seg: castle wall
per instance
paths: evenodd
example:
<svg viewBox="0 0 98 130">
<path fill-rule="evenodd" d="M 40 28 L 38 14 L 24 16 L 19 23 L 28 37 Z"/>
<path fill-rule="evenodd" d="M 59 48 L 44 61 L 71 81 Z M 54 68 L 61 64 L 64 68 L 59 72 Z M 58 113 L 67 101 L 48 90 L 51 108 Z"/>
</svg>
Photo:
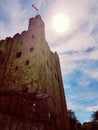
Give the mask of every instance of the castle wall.
<svg viewBox="0 0 98 130">
<path fill-rule="evenodd" d="M 56 125 L 53 129 L 58 126 L 59 130 L 68 130 L 68 124 L 67 109 L 65 100 L 63 87 L 60 68 L 59 62 L 59 58 L 57 54 L 58 53 L 55 53 L 51 52 L 45 39 L 44 24 L 40 16 L 39 15 L 34 18 L 29 19 L 29 26 L 27 31 L 22 32 L 22 34 L 16 34 L 13 38 L 9 38 L 0 42 L 0 73 L 0 83 L 1 81 L 0 90 L 2 92 L 11 92 L 26 95 L 32 95 L 36 94 L 36 99 L 33 95 L 31 102 L 32 100 L 32 105 L 36 106 L 39 105 L 38 107 L 38 111 L 40 120 L 48 120 L 48 121 L 52 119 L 52 124 L 55 120 Z M 6 101 L 5 97 L 3 101 L 2 97 L 1 97 L 1 101 L 6 102 Z M 40 129 L 44 130 L 45 126 Z M 7 110 L 8 104 L 6 107 L 6 112 Z M 21 104 L 21 101 L 17 103 Z M 24 115 L 25 117 L 25 113 L 24 111 Z M 49 126 L 47 126 L 48 130 Z M 3 107 L 5 106 L 0 105 Z M 4 62 L 3 60 L 4 57 Z"/>
<path fill-rule="evenodd" d="M 5 89 L 3 83 L 5 72 L 6 74 L 6 70 L 8 63 L 9 57 L 11 52 L 12 40 L 11 38 L 6 38 L 5 40 L 1 40 L 0 43 L 0 89 L 1 89 L 5 90 L 6 88 Z M 3 85 L 3 89 L 2 87 Z"/>
</svg>

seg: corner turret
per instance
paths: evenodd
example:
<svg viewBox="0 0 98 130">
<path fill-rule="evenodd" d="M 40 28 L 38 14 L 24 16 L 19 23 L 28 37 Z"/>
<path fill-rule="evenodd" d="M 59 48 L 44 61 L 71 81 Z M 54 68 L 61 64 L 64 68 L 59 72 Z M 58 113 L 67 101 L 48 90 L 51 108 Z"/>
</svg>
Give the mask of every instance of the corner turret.
<svg viewBox="0 0 98 130">
<path fill-rule="evenodd" d="M 33 17 L 29 19 L 29 22 L 28 31 L 32 34 L 36 35 L 38 38 L 40 35 L 40 39 L 41 37 L 44 41 L 45 39 L 45 27 L 43 26 L 45 26 L 43 21 L 40 15 L 36 15 L 35 18 Z"/>
</svg>

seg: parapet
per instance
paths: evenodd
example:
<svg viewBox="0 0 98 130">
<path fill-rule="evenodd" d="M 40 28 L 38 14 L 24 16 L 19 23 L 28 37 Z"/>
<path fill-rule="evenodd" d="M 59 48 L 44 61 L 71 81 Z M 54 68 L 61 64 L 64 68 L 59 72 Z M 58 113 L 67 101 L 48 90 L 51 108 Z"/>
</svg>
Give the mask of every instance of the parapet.
<svg viewBox="0 0 98 130">
<path fill-rule="evenodd" d="M 37 16 L 30 18 L 29 21 L 28 31 L 31 35 L 34 34 L 38 37 L 40 36 L 40 39 L 41 37 L 44 41 L 45 39 L 45 26 L 43 21 L 40 15 L 37 15 Z"/>
<path fill-rule="evenodd" d="M 44 27 L 44 23 L 40 15 L 37 15 L 37 16 L 30 18 L 29 21 L 28 31 L 30 31 L 37 27 L 42 27 L 40 28 Z"/>
</svg>

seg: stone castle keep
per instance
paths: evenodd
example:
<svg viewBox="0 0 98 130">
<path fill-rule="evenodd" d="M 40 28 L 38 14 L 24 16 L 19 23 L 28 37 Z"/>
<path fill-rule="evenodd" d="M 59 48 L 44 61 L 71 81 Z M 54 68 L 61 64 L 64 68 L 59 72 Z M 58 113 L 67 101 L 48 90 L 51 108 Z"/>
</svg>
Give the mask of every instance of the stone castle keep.
<svg viewBox="0 0 98 130">
<path fill-rule="evenodd" d="M 45 39 L 44 23 L 40 15 L 38 15 L 34 18 L 29 19 L 29 25 L 28 30 L 21 33 L 22 34 L 17 34 L 12 38 L 9 37 L 4 40 L 0 40 L 0 129 L 3 130 L 69 130 L 69 125 L 68 120 L 66 103 L 64 93 L 62 80 L 60 67 L 58 54 L 56 53 L 51 52 Z"/>
</svg>

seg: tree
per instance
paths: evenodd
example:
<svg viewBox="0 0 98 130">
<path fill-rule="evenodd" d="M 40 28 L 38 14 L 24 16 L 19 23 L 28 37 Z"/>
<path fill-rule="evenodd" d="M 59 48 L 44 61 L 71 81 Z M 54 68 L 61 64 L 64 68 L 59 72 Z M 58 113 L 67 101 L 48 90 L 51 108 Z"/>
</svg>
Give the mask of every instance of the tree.
<svg viewBox="0 0 98 130">
<path fill-rule="evenodd" d="M 98 110 L 94 112 L 93 113 L 91 116 L 92 118 L 92 122 L 91 129 L 89 130 L 98 130 Z"/>
<path fill-rule="evenodd" d="M 68 115 L 70 127 L 70 130 L 80 130 L 78 129 L 82 126 L 81 125 L 77 119 L 74 112 L 72 110 L 68 110 Z"/>
<path fill-rule="evenodd" d="M 93 121 L 94 121 L 98 122 L 98 110 L 94 112 L 93 111 L 92 117 Z"/>
<path fill-rule="evenodd" d="M 94 112 L 93 112 L 91 116 L 92 117 L 92 121 L 90 122 L 84 122 L 81 126 L 80 130 L 98 130 L 98 110 Z"/>
<path fill-rule="evenodd" d="M 81 127 L 81 130 L 90 130 L 91 128 L 91 124 L 93 123 L 89 122 L 84 122 Z"/>
</svg>

